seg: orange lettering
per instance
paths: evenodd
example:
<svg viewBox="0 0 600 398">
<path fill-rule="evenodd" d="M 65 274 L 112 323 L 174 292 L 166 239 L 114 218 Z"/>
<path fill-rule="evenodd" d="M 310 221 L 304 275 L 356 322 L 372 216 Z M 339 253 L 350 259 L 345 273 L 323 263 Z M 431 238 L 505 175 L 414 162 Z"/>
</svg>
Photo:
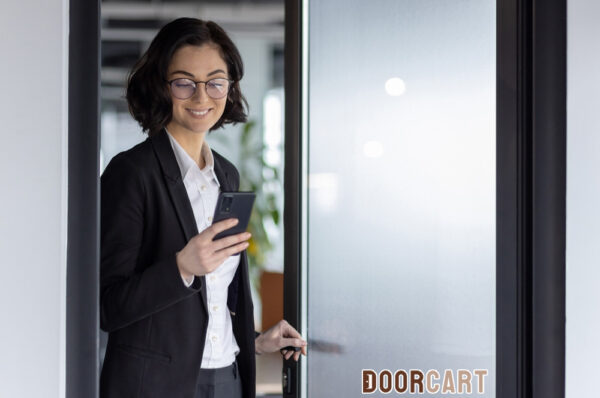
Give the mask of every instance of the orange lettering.
<svg viewBox="0 0 600 398">
<path fill-rule="evenodd" d="M 444 373 L 443 383 L 441 393 L 444 394 L 449 394 L 447 393 L 455 394 L 456 390 L 452 372 L 451 370 L 447 369 Z"/>
<path fill-rule="evenodd" d="M 436 370 L 432 370 L 427 371 L 426 377 L 427 381 L 426 379 L 427 392 L 431 394 L 435 394 L 440 390 L 440 386 L 438 381 L 434 383 L 433 379 L 439 380 L 440 376 L 439 372 Z"/>
<path fill-rule="evenodd" d="M 368 369 L 362 371 L 362 393 L 365 394 L 369 394 L 374 393 L 376 389 L 377 375 L 375 371 Z"/>
<path fill-rule="evenodd" d="M 389 393 L 392 389 L 392 373 L 388 370 L 384 370 L 380 372 L 380 383 L 379 381 L 380 386 L 379 388 L 382 393 Z"/>
<path fill-rule="evenodd" d="M 408 375 L 406 371 L 402 370 L 398 370 L 395 374 L 395 388 L 396 392 L 401 393 L 403 393 L 407 391 L 408 387 Z M 402 383 L 401 381 L 402 378 Z"/>
<path fill-rule="evenodd" d="M 419 393 L 423 393 L 424 387 L 423 383 L 424 379 L 424 375 L 422 371 L 418 370 L 412 370 L 411 368 L 410 373 L 411 379 L 410 392 L 413 393 L 417 392 Z M 418 392 L 415 386 L 418 386 Z"/>
<path fill-rule="evenodd" d="M 459 369 L 458 372 L 457 378 L 458 388 L 458 393 L 465 393 L 470 394 L 472 393 L 471 388 L 472 390 L 471 383 L 471 373 L 467 370 L 463 369 Z M 465 391 L 464 387 L 466 386 L 466 391 Z"/>
<path fill-rule="evenodd" d="M 477 376 L 478 394 L 483 394 L 485 389 L 484 386 L 484 377 L 488 374 L 488 370 L 486 369 L 476 369 L 472 372 Z"/>
</svg>

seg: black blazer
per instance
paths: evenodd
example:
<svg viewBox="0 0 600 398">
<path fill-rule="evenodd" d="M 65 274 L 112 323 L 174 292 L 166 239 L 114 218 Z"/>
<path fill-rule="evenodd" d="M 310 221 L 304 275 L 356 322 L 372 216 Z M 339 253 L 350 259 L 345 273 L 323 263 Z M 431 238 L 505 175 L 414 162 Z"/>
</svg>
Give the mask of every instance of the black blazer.
<svg viewBox="0 0 600 398">
<path fill-rule="evenodd" d="M 175 256 L 198 231 L 190 202 L 167 134 L 164 130 L 157 135 L 114 157 L 101 177 L 101 257 L 100 318 L 101 328 L 110 333 L 100 380 L 100 397 L 105 398 L 137 397 L 152 398 L 193 398 L 202 358 L 208 322 L 204 277 L 196 278 L 190 289 L 184 285 L 176 264 Z M 242 252 L 237 273 L 229 287 L 228 304 L 232 317 L 233 331 L 240 349 L 237 359 L 244 390 L 244 398 L 255 398 L 255 357 L 253 307 L 250 291 L 246 252 Z M 215 173 L 223 191 L 237 191 L 239 186 L 239 174 L 233 165 L 213 150 Z"/>
</svg>

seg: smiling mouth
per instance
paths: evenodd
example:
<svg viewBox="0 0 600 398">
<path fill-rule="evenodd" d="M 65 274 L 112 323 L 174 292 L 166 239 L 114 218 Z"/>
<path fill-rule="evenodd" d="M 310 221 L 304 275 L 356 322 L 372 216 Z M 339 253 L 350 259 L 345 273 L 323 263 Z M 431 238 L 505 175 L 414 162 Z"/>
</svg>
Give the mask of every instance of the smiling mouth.
<svg viewBox="0 0 600 398">
<path fill-rule="evenodd" d="M 201 117 L 206 115 L 211 109 L 199 110 L 187 109 L 191 114 L 195 116 L 199 116 Z"/>
</svg>

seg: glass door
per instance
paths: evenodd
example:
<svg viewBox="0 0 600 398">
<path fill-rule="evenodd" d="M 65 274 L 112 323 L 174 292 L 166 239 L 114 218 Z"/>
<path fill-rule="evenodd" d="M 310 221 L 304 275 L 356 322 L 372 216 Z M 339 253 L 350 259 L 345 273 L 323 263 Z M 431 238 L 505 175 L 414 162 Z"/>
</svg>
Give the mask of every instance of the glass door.
<svg viewBox="0 0 600 398">
<path fill-rule="evenodd" d="M 303 90 L 303 177 L 301 237 L 300 308 L 303 332 L 309 342 L 309 356 L 302 361 L 300 394 L 311 398 L 393 393 L 422 393 L 429 397 L 468 393 L 486 397 L 495 397 L 496 293 L 496 119 L 496 3 L 489 0 L 372 0 L 306 0 L 303 7 L 306 36 L 303 42 L 306 67 Z"/>
</svg>

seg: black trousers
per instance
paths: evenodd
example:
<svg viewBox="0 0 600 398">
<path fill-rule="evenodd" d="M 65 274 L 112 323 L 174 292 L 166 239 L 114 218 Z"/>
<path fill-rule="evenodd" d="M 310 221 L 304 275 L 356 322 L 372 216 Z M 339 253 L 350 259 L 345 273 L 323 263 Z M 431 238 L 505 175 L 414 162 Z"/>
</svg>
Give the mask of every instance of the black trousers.
<svg viewBox="0 0 600 398">
<path fill-rule="evenodd" d="M 237 367 L 237 363 L 234 362 L 233 364 L 224 368 L 210 369 L 201 369 L 198 381 L 195 398 L 242 398 L 242 384 Z"/>
</svg>

